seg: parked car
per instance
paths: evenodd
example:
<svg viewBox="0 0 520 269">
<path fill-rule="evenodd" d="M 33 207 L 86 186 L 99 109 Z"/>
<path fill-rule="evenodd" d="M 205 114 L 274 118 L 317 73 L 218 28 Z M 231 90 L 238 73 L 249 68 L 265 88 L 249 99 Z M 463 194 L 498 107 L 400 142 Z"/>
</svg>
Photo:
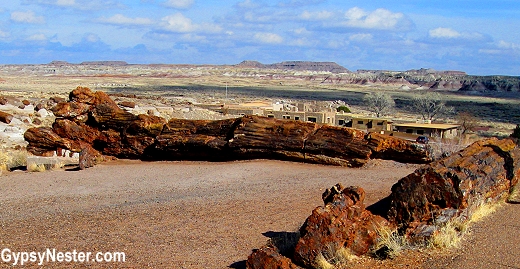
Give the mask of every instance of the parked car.
<svg viewBox="0 0 520 269">
<path fill-rule="evenodd" d="M 424 144 L 428 144 L 429 140 L 430 139 L 426 136 L 419 136 L 418 138 L 417 136 L 416 142 L 419 143 Z"/>
</svg>

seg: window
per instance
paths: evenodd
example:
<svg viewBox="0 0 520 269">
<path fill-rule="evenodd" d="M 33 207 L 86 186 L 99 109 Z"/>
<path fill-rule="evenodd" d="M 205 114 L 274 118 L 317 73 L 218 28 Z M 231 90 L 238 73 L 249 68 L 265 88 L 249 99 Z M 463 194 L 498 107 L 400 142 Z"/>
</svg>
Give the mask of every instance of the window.
<svg viewBox="0 0 520 269">
<path fill-rule="evenodd" d="M 411 133 L 409 134 L 413 133 L 413 129 L 406 129 L 406 133 Z"/>
<path fill-rule="evenodd" d="M 377 122 L 378 127 L 379 126 L 383 126 L 383 122 Z"/>
<path fill-rule="evenodd" d="M 282 115 L 282 118 L 285 119 L 291 119 L 291 116 L 289 115 Z"/>
<path fill-rule="evenodd" d="M 417 130 L 417 134 L 420 135 L 424 135 L 424 130 Z"/>
<path fill-rule="evenodd" d="M 307 117 L 307 120 L 310 122 L 317 122 L 317 118 L 315 117 Z"/>
<path fill-rule="evenodd" d="M 300 120 L 300 117 L 299 116 L 295 116 L 294 119 L 296 120 Z"/>
<path fill-rule="evenodd" d="M 357 124 L 363 124 L 365 123 L 361 120 L 362 121 L 357 121 Z"/>
<path fill-rule="evenodd" d="M 345 121 L 343 120 L 339 120 L 338 123 L 338 125 L 343 126 L 345 123 Z"/>
<path fill-rule="evenodd" d="M 326 118 L 326 123 L 330 123 L 331 118 L 329 117 Z"/>
<path fill-rule="evenodd" d="M 274 115 L 272 114 L 268 114 L 267 117 L 270 118 L 274 118 Z"/>
</svg>

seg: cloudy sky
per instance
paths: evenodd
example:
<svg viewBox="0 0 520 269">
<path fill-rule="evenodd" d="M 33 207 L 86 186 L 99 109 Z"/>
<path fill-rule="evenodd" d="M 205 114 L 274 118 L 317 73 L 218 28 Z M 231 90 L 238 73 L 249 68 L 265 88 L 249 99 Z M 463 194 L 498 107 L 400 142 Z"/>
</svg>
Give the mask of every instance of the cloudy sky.
<svg viewBox="0 0 520 269">
<path fill-rule="evenodd" d="M 119 0 L 11 0 L 0 3 L 0 64 L 47 63 L 53 60 L 62 60 L 74 63 L 97 60 L 121 60 L 134 63 L 236 64 L 244 60 L 256 60 L 266 64 L 289 60 L 334 61 L 353 71 L 360 69 L 377 69 L 400 70 L 431 68 L 439 70 L 461 70 L 473 74 L 520 75 L 520 1 L 516 0 L 398 0 L 392 1 L 370 0 Z"/>
</svg>

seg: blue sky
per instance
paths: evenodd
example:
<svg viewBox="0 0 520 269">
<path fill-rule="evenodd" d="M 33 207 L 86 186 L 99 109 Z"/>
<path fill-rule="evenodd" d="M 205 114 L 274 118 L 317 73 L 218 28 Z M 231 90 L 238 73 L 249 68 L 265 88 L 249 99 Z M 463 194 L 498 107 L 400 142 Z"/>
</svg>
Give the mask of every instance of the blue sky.
<svg viewBox="0 0 520 269">
<path fill-rule="evenodd" d="M 53 60 L 62 60 L 74 63 L 97 60 L 122 60 L 131 63 L 228 64 L 235 64 L 245 60 L 256 60 L 266 64 L 289 60 L 334 61 L 351 70 L 370 69 L 405 70 L 423 68 L 433 68 L 439 70 L 459 70 L 482 75 L 520 75 L 520 0 L 491 1 L 455 0 L 348 1 L 324 0 L 86 0 L 10 0 L 0 4 L 0 64 L 47 63 Z"/>
</svg>

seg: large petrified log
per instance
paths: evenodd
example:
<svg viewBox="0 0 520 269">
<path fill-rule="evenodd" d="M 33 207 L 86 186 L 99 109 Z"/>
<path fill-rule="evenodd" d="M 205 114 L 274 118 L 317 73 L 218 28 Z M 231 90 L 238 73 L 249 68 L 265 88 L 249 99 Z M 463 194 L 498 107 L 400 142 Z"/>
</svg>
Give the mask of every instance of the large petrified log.
<svg viewBox="0 0 520 269">
<path fill-rule="evenodd" d="M 431 161 L 428 152 L 418 145 L 404 140 L 378 134 L 369 134 L 353 129 L 323 125 L 307 122 L 280 120 L 255 116 L 245 116 L 241 118 L 214 121 L 173 119 L 167 122 L 164 118 L 146 115 L 134 115 L 122 109 L 104 92 L 92 92 L 89 88 L 79 87 L 70 93 L 68 102 L 59 103 L 52 110 L 57 118 L 51 130 L 38 128 L 29 129 L 25 136 L 29 144 L 29 151 L 35 154 L 42 154 L 58 148 L 64 148 L 78 152 L 88 147 L 89 156 L 95 157 L 101 154 L 124 158 L 136 158 L 154 160 L 181 160 L 190 159 L 223 161 L 227 160 L 261 158 L 295 160 L 316 163 L 360 167 L 371 158 L 378 158 L 417 163 L 425 163 Z M 63 139 L 73 142 L 68 145 L 63 143 Z M 48 136 L 48 132 L 55 133 Z"/>
<path fill-rule="evenodd" d="M 511 139 L 504 139 L 500 140 L 494 138 L 476 142 L 465 149 L 448 157 L 432 163 L 420 169 L 402 179 L 392 187 L 391 202 L 388 214 L 390 221 L 399 225 L 402 232 L 416 237 L 427 237 L 436 230 L 436 227 L 453 218 L 458 218 L 462 221 L 470 218 L 476 208 L 485 203 L 495 202 L 509 194 L 511 188 L 517 184 L 520 170 L 520 150 L 515 140 Z"/>
<path fill-rule="evenodd" d="M 392 194 L 377 204 L 389 206 L 388 212 L 378 216 L 364 209 L 363 203 L 364 193 L 357 187 L 344 188 L 337 184 L 323 194 L 325 205 L 315 208 L 300 230 L 302 236 L 291 255 L 284 257 L 273 248 L 261 248 L 255 251 L 248 257 L 247 268 L 278 268 L 272 266 L 283 263 L 293 266 L 292 263 L 308 268 L 318 268 L 317 260 L 318 254 L 330 260 L 337 249 L 344 248 L 357 255 L 364 254 L 370 249 L 376 253 L 380 252 L 384 255 L 385 248 L 375 249 L 379 236 L 376 229 L 397 229 L 401 234 L 413 242 L 422 242 L 433 235 L 451 219 L 462 223 L 469 221 L 477 208 L 486 203 L 494 203 L 508 195 L 520 178 L 520 150 L 517 140 L 509 138 L 500 140 L 492 138 L 476 142 L 465 149 L 445 158 L 422 167 L 402 179 L 392 187 Z M 380 147 L 391 149 L 380 143 Z M 285 258 L 291 258 L 290 262 Z M 286 266 L 281 268 L 292 268 Z"/>
</svg>

